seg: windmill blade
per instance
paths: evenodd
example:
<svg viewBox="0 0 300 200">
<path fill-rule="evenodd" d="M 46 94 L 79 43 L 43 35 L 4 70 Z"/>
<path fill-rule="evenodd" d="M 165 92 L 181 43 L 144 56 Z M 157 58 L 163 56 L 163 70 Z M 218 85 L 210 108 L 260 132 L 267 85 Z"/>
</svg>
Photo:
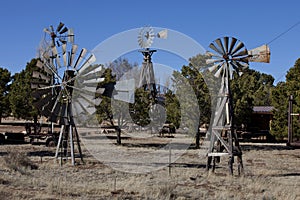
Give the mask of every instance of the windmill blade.
<svg viewBox="0 0 300 200">
<path fill-rule="evenodd" d="M 74 60 L 75 54 L 78 48 L 78 45 L 74 44 L 73 43 L 72 47 L 69 57 L 69 62 L 68 66 L 74 66 L 72 64 Z"/>
<path fill-rule="evenodd" d="M 133 79 L 128 79 L 124 80 L 121 80 L 116 82 L 115 89 L 117 92 L 118 93 L 114 95 L 114 99 L 129 103 L 134 103 L 134 98 L 135 84 L 135 80 Z"/>
<path fill-rule="evenodd" d="M 233 64 L 238 67 L 237 68 L 236 70 L 238 71 L 246 69 L 250 66 L 249 65 L 248 63 L 240 62 L 232 61 L 231 65 L 232 64 Z"/>
<path fill-rule="evenodd" d="M 84 78 L 82 84 L 92 83 L 99 84 L 97 83 L 102 82 L 106 79 L 105 78 L 98 76 L 92 75 L 94 74 L 89 74 L 89 75 L 82 77 Z M 102 73 L 101 75 L 103 75 Z M 99 74 L 100 76 L 100 73 Z"/>
<path fill-rule="evenodd" d="M 206 51 L 206 53 L 204 55 L 211 58 L 218 59 L 224 59 L 222 55 L 218 54 L 218 55 L 208 51 Z"/>
<path fill-rule="evenodd" d="M 60 61 L 56 46 L 54 46 L 50 49 L 52 49 L 52 53 L 56 61 L 56 63 L 57 67 L 61 67 Z"/>
<path fill-rule="evenodd" d="M 222 64 L 215 74 L 213 75 L 217 78 L 219 78 L 222 71 L 223 71 L 224 63 L 222 63 Z"/>
<path fill-rule="evenodd" d="M 51 73 L 52 75 L 52 72 L 44 63 L 39 60 L 38 60 L 36 64 L 36 66 L 42 70 L 43 71 L 50 75 Z"/>
<path fill-rule="evenodd" d="M 224 63 L 217 63 L 211 67 L 210 67 L 207 69 L 211 72 L 215 71 L 218 67 L 222 65 Z"/>
<path fill-rule="evenodd" d="M 230 64 L 229 69 L 229 75 L 230 79 L 233 79 L 233 71 L 234 71 L 232 66 Z"/>
<path fill-rule="evenodd" d="M 245 49 L 237 53 L 232 55 L 232 57 L 235 57 L 244 56 L 248 55 L 248 51 L 245 47 Z"/>
<path fill-rule="evenodd" d="M 238 58 L 234 59 L 235 61 L 247 63 L 248 65 L 249 59 L 248 57 L 240 57 L 242 58 Z"/>
<path fill-rule="evenodd" d="M 93 109 L 101 103 L 102 99 L 103 98 L 97 97 L 95 97 L 96 92 L 95 94 L 94 92 L 89 94 L 85 93 L 80 93 L 80 97 L 87 103 L 84 103 L 88 106 L 87 107 L 93 108 Z M 90 114 L 92 114 L 91 112 Z"/>
<path fill-rule="evenodd" d="M 45 75 L 42 73 L 35 71 L 32 72 L 32 77 L 35 78 L 44 80 L 46 83 L 49 83 L 51 79 L 50 77 Z"/>
<path fill-rule="evenodd" d="M 215 40 L 215 42 L 219 47 L 222 51 L 222 54 L 226 54 L 224 47 L 220 38 L 219 38 Z"/>
<path fill-rule="evenodd" d="M 64 23 L 60 22 L 56 30 L 56 32 L 60 32 L 64 25 Z"/>
<path fill-rule="evenodd" d="M 89 71 L 88 67 L 92 65 L 91 64 L 95 62 L 96 60 L 96 58 L 94 54 L 91 54 L 89 57 L 83 64 L 79 70 L 79 73 L 89 72 Z"/>
<path fill-rule="evenodd" d="M 228 53 L 228 46 L 229 42 L 228 44 L 229 40 L 229 37 L 226 36 L 222 39 L 224 39 L 224 44 L 226 53 Z"/>
<path fill-rule="evenodd" d="M 93 78 L 95 79 L 85 80 L 81 83 L 82 86 L 91 87 L 97 87 L 97 85 L 101 82 L 103 82 L 103 79 L 101 78 Z"/>
<path fill-rule="evenodd" d="M 37 89 L 46 88 L 50 85 L 44 82 L 31 82 L 31 89 Z"/>
<path fill-rule="evenodd" d="M 55 46 L 51 48 L 52 52 L 52 54 L 55 58 L 58 54 L 58 52 L 56 46 Z"/>
<path fill-rule="evenodd" d="M 51 33 L 51 31 L 47 28 L 45 28 L 42 30 L 50 35 Z"/>
<path fill-rule="evenodd" d="M 80 53 L 74 65 L 74 69 L 76 69 L 79 64 L 81 63 L 87 52 L 87 49 L 83 48 Z"/>
<path fill-rule="evenodd" d="M 66 44 L 67 42 L 68 41 L 61 39 L 63 38 L 59 38 L 59 40 L 62 44 Z M 57 41 L 58 45 L 59 46 L 60 46 L 58 42 Z"/>
<path fill-rule="evenodd" d="M 211 64 L 221 62 L 225 59 L 207 59 L 206 62 L 206 64 Z"/>
<path fill-rule="evenodd" d="M 229 52 L 227 53 L 232 54 L 233 47 L 234 47 L 237 41 L 237 39 L 236 38 L 232 38 L 231 41 L 229 51 Z"/>
<path fill-rule="evenodd" d="M 92 114 L 96 111 L 96 109 L 94 105 L 85 98 L 83 97 L 78 97 L 77 99 L 76 97 L 76 102 L 83 108 L 84 112 L 91 115 Z"/>
<path fill-rule="evenodd" d="M 68 41 L 73 44 L 74 42 L 74 34 L 73 29 L 69 29 L 68 34 Z"/>
<path fill-rule="evenodd" d="M 244 44 L 241 42 L 239 42 L 236 47 L 232 50 L 231 55 L 233 55 L 242 48 L 244 47 Z"/>
<path fill-rule="evenodd" d="M 77 123 L 86 122 L 87 119 L 86 112 L 80 103 L 76 101 L 74 101 L 72 105 L 73 110 L 72 108 L 73 112 L 74 110 L 74 115 L 73 115 L 76 122 Z"/>
<path fill-rule="evenodd" d="M 238 67 L 237 62 L 233 61 L 231 61 L 230 64 L 233 68 L 235 71 L 239 71 L 239 65 Z"/>
<path fill-rule="evenodd" d="M 221 55 L 223 55 L 222 51 L 216 47 L 212 42 L 209 46 L 212 50 L 213 48 L 213 50 Z"/>
<path fill-rule="evenodd" d="M 63 34 L 67 32 L 68 30 L 67 26 L 66 28 L 65 26 L 59 33 L 59 34 Z"/>
<path fill-rule="evenodd" d="M 67 44 L 63 44 L 62 46 L 62 50 L 63 60 L 64 66 L 67 66 L 67 54 L 66 50 L 67 48 Z"/>
</svg>

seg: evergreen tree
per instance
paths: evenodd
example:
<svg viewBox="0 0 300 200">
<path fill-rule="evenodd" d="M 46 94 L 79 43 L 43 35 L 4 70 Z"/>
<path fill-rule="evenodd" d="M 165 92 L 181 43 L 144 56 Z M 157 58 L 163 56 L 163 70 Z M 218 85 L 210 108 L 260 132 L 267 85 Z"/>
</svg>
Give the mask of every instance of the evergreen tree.
<svg viewBox="0 0 300 200">
<path fill-rule="evenodd" d="M 9 116 L 10 112 L 9 100 L 8 96 L 9 92 L 9 84 L 11 80 L 11 76 L 10 72 L 6 69 L 2 68 L 0 68 L 0 105 L 0 124 L 1 122 L 2 117 L 6 117 Z"/>
<path fill-rule="evenodd" d="M 32 71 L 36 68 L 36 64 L 37 60 L 36 59 L 32 59 L 29 63 L 28 62 L 24 71 L 23 69 L 20 73 L 16 73 L 13 77 L 13 80 L 11 86 L 9 96 L 9 100 L 13 116 L 17 118 L 27 119 L 31 119 L 35 118 L 36 119 L 38 112 L 33 105 L 33 99 L 31 95 L 31 85 Z"/>
<path fill-rule="evenodd" d="M 272 104 L 275 108 L 274 113 L 274 119 L 272 122 L 272 134 L 281 139 L 287 136 L 287 129 L 288 107 L 288 99 L 290 95 L 293 95 L 293 113 L 300 113 L 300 58 L 295 63 L 293 67 L 288 70 L 286 77 L 286 82 L 279 82 L 272 92 Z M 293 117 L 294 137 L 300 137 L 300 126 L 298 117 Z"/>
<path fill-rule="evenodd" d="M 287 120 L 288 114 L 287 116 L 288 106 L 288 94 L 287 87 L 285 82 L 279 82 L 276 86 L 272 91 L 272 104 L 275 108 L 273 112 L 273 119 L 271 125 L 271 133 L 278 139 L 282 139 L 287 136 Z"/>
</svg>

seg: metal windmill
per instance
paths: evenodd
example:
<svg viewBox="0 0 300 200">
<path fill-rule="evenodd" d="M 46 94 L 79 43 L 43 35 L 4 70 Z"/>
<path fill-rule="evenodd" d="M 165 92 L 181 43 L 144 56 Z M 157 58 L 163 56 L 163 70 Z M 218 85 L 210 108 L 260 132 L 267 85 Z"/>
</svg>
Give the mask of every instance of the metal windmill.
<svg viewBox="0 0 300 200">
<path fill-rule="evenodd" d="M 268 46 L 264 45 L 255 49 L 248 51 L 243 43 L 234 37 L 222 37 L 224 38 L 219 38 L 212 42 L 209 46 L 213 53 L 208 51 L 208 55 L 212 58 L 207 60 L 207 64 L 213 64 L 207 69 L 214 74 L 214 76 L 221 79 L 215 110 L 213 117 L 212 129 L 210 133 L 210 143 L 208 151 L 207 171 L 211 167 L 211 163 L 213 159 L 213 165 L 212 170 L 214 171 L 216 162 L 219 162 L 221 156 L 229 156 L 228 166 L 229 164 L 229 173 L 233 175 L 233 168 L 234 158 L 236 155 L 238 162 L 238 173 L 240 174 L 243 170 L 242 153 L 234 126 L 234 118 L 233 101 L 230 86 L 230 81 L 233 77 L 233 73 L 236 72 L 239 76 L 249 65 L 249 61 L 254 62 L 269 62 L 270 56 L 270 52 Z"/>
<path fill-rule="evenodd" d="M 151 60 L 153 53 L 157 52 L 157 50 L 151 49 L 150 48 L 151 44 L 152 44 L 155 37 L 165 39 L 167 38 L 167 30 L 163 30 L 155 34 L 153 28 L 148 26 L 146 26 L 141 29 L 138 36 L 138 40 L 139 46 L 143 49 L 139 51 L 143 54 L 144 58 L 142 65 L 142 67 L 140 77 L 139 87 L 143 86 L 145 90 L 149 90 L 151 92 L 151 96 L 154 102 L 156 101 L 157 91 L 155 81 L 153 66 L 152 60 Z"/>
<path fill-rule="evenodd" d="M 61 159 L 67 159 L 70 153 L 72 165 L 75 165 L 75 159 L 74 142 L 76 142 L 81 160 L 83 162 L 82 152 L 81 150 L 78 132 L 75 124 L 78 121 L 83 121 L 83 118 L 95 112 L 95 106 L 101 102 L 101 97 L 97 98 L 97 94 L 101 94 L 105 92 L 102 88 L 96 89 L 99 82 L 103 81 L 103 78 L 100 78 L 103 72 L 102 66 L 91 65 L 96 59 L 93 54 L 88 53 L 87 49 L 83 48 L 77 53 L 78 46 L 73 43 L 73 38 L 69 43 L 65 41 L 58 45 L 55 41 L 57 37 L 53 37 L 51 33 L 51 44 L 42 51 L 36 65 L 36 69 L 32 74 L 32 80 L 31 87 L 33 91 L 33 96 L 35 100 L 34 104 L 43 116 L 47 117 L 49 121 L 60 125 L 60 132 L 55 156 L 57 159 L 60 154 Z M 62 26 L 61 22 L 57 29 L 58 33 Z M 59 47 L 59 52 L 57 47 Z"/>
<path fill-rule="evenodd" d="M 48 28 L 44 28 L 44 32 L 49 34 L 49 35 L 51 38 L 51 47 L 56 46 L 56 45 L 59 46 L 62 44 L 66 44 L 68 40 L 70 43 L 74 43 L 74 36 L 73 29 L 68 29 L 65 25 L 64 23 L 60 22 L 56 29 L 54 31 L 54 27 L 52 25 Z"/>
</svg>

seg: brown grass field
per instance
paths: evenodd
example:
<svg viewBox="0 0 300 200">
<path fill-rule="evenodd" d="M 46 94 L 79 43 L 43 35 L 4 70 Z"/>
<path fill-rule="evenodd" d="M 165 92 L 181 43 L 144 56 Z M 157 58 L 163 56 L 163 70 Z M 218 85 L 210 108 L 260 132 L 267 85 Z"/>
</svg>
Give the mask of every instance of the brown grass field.
<svg viewBox="0 0 300 200">
<path fill-rule="evenodd" d="M 300 149 L 291 149 L 282 144 L 258 144 L 242 143 L 244 168 L 244 175 L 238 177 L 235 166 L 234 176 L 227 175 L 227 159 L 222 157 L 220 162 L 217 166 L 215 173 L 207 173 L 205 168 L 206 158 L 198 156 L 199 150 L 189 149 L 172 165 L 159 170 L 144 174 L 135 174 L 116 171 L 105 165 L 91 156 L 83 145 L 83 151 L 85 163 L 72 166 L 69 161 L 61 167 L 59 161 L 54 158 L 55 148 L 49 148 L 42 145 L 21 144 L 17 145 L 0 145 L 0 199 L 100 199 L 223 199 L 300 199 Z"/>
</svg>

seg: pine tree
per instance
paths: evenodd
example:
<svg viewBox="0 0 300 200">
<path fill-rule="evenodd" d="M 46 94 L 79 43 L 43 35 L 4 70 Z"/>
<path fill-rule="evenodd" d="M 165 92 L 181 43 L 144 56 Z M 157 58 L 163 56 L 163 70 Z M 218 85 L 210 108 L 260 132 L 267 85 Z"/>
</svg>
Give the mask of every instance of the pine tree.
<svg viewBox="0 0 300 200">
<path fill-rule="evenodd" d="M 2 117 L 6 117 L 9 116 L 10 112 L 9 99 L 8 100 L 9 88 L 9 84 L 11 80 L 11 76 L 10 72 L 6 69 L 2 68 L 0 68 L 0 124 L 1 122 Z"/>
<path fill-rule="evenodd" d="M 35 118 L 36 119 L 38 113 L 37 109 L 33 106 L 33 99 L 31 95 L 31 83 L 32 71 L 36 68 L 36 64 L 37 60 L 36 59 L 32 59 L 29 63 L 28 62 L 24 71 L 23 69 L 20 73 L 16 73 L 13 77 L 13 81 L 11 85 L 9 97 L 10 107 L 12 111 L 13 116 L 17 118 L 27 119 L 31 119 Z"/>
</svg>

